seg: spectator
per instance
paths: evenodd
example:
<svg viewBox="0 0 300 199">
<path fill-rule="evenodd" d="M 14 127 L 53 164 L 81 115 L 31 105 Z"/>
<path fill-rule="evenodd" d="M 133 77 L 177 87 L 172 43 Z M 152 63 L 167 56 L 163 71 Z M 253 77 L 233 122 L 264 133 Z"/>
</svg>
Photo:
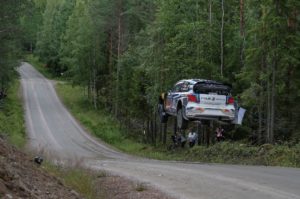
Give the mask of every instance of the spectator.
<svg viewBox="0 0 300 199">
<path fill-rule="evenodd" d="M 181 134 L 183 133 L 179 133 L 178 138 L 178 143 L 181 143 L 181 147 L 184 148 L 186 142 L 186 138 Z"/>
<path fill-rule="evenodd" d="M 2 99 L 6 97 L 6 96 L 5 92 L 1 90 L 0 93 L 0 99 Z"/>
<path fill-rule="evenodd" d="M 191 129 L 190 130 L 190 131 L 188 135 L 188 140 L 190 148 L 192 148 L 195 144 L 198 137 L 196 133 Z"/>
<path fill-rule="evenodd" d="M 179 142 L 180 143 L 176 132 L 175 134 L 171 136 L 171 137 L 173 144 L 173 148 L 175 148 L 179 146 Z"/>
<path fill-rule="evenodd" d="M 223 140 L 224 140 L 224 129 L 219 127 L 216 129 L 216 136 L 217 142 L 219 142 Z"/>
</svg>

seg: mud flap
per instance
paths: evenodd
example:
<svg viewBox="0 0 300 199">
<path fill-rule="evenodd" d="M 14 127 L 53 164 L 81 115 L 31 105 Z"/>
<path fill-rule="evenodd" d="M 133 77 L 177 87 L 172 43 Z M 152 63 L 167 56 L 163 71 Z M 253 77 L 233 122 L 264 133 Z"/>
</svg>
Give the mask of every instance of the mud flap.
<svg viewBox="0 0 300 199">
<path fill-rule="evenodd" d="M 242 125 L 242 122 L 246 111 L 247 110 L 241 107 L 240 108 L 239 106 L 238 111 L 236 111 L 235 115 L 235 119 L 233 123 L 235 124 Z"/>
</svg>

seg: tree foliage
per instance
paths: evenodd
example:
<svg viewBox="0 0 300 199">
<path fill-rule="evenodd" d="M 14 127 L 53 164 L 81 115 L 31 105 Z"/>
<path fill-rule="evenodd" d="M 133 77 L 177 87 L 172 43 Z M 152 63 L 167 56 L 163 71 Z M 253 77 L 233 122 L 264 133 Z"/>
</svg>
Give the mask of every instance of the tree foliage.
<svg viewBox="0 0 300 199">
<path fill-rule="evenodd" d="M 24 12 L 24 10 L 28 4 L 28 2 L 16 0 L 6 1 L 8 0 L 1 0 L 0 3 L 0 92 L 6 89 L 9 83 L 13 73 L 14 67 L 18 66 L 17 65 L 18 58 L 20 58 L 21 38 L 23 30 L 20 24 L 20 18 Z"/>
</svg>

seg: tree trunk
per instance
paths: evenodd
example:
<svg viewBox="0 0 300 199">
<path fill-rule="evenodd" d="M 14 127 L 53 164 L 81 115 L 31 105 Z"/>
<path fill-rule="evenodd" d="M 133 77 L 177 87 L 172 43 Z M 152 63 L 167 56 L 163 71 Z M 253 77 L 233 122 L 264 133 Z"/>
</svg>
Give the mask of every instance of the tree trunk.
<svg viewBox="0 0 300 199">
<path fill-rule="evenodd" d="M 94 69 L 93 72 L 93 91 L 94 89 L 93 94 L 93 103 L 94 101 L 93 105 L 94 103 L 94 107 L 97 111 L 97 90 L 96 86 L 97 88 L 96 83 L 96 69 Z"/>
<path fill-rule="evenodd" d="M 240 0 L 240 36 L 243 37 L 245 36 L 245 28 L 244 13 L 244 0 Z"/>
<path fill-rule="evenodd" d="M 91 97 L 92 84 L 91 84 L 91 74 L 90 73 L 89 82 L 88 82 L 88 102 L 90 99 Z M 91 72 L 90 72 L 91 73 Z"/>
<path fill-rule="evenodd" d="M 263 140 L 263 113 L 262 115 L 263 109 L 263 94 L 261 90 L 259 96 L 258 112 L 258 125 L 257 140 L 258 144 L 262 143 L 263 142 L 262 138 Z"/>
<path fill-rule="evenodd" d="M 115 116 L 118 116 L 119 108 L 118 109 L 119 101 L 119 87 L 120 69 L 120 60 L 122 49 L 121 51 L 122 40 L 121 36 L 122 28 L 122 24 L 121 26 L 122 20 L 122 0 L 119 0 L 119 4 L 118 19 L 118 38 L 117 55 L 117 66 L 116 89 L 116 95 L 115 112 Z"/>
<path fill-rule="evenodd" d="M 210 63 L 212 63 L 213 62 L 212 57 L 212 0 L 209 0 L 209 42 L 210 48 L 209 46 L 210 59 Z"/>
<path fill-rule="evenodd" d="M 206 137 L 206 146 L 209 147 L 210 143 L 210 127 L 208 126 L 205 127 Z"/>
<path fill-rule="evenodd" d="M 152 145 L 155 145 L 154 130 L 153 119 L 151 116 L 149 123 L 150 121 L 150 127 L 151 137 L 151 141 Z"/>
<path fill-rule="evenodd" d="M 274 62 L 272 68 L 272 78 L 271 95 L 271 104 L 270 108 L 271 108 L 270 112 L 271 116 L 270 119 L 270 143 L 273 143 L 274 141 L 274 130 L 275 114 L 275 91 L 276 75 L 276 57 L 274 57 Z"/>
<path fill-rule="evenodd" d="M 221 58 L 220 62 L 221 60 L 220 73 L 223 78 L 224 62 L 224 13 L 225 15 L 224 11 L 225 13 L 224 8 L 224 1 L 226 0 L 222 0 L 222 14 L 221 29 L 221 51 L 220 60 Z"/>
<path fill-rule="evenodd" d="M 260 144 L 264 142 L 265 141 L 265 137 L 263 133 L 264 131 L 263 127 L 264 111 L 265 98 L 264 95 L 264 82 L 262 80 L 258 79 L 259 83 L 260 81 L 260 86 L 261 88 L 259 92 L 259 96 L 258 113 L 258 144 Z M 261 66 L 260 68 L 262 72 L 265 71 L 265 57 L 266 56 L 262 55 L 261 60 Z M 259 76 L 259 73 L 256 75 Z M 264 46 L 264 43 L 263 44 Z"/>
<path fill-rule="evenodd" d="M 154 109 L 154 135 L 155 145 L 156 147 L 157 137 L 157 115 Z"/>
<path fill-rule="evenodd" d="M 270 126 L 271 128 L 271 100 L 272 102 L 271 95 L 271 91 L 272 93 L 271 89 L 270 76 L 268 76 L 267 83 L 267 118 L 266 129 L 267 135 L 266 133 L 267 138 L 267 142 L 270 143 L 271 141 L 270 136 L 271 138 L 271 134 L 270 130 L 271 132 Z M 270 67 L 268 67 L 268 72 L 270 69 Z"/>
<path fill-rule="evenodd" d="M 108 51 L 109 54 L 108 59 L 109 74 L 110 76 L 112 75 L 113 59 L 113 38 L 112 33 L 113 35 L 113 30 L 111 29 L 109 34 L 109 38 Z"/>
<path fill-rule="evenodd" d="M 159 142 L 162 143 L 163 141 L 163 123 L 159 123 L 159 134 L 160 132 L 159 137 Z"/>
<path fill-rule="evenodd" d="M 200 145 L 202 141 L 201 142 L 202 134 L 204 132 L 201 132 L 202 126 L 200 122 L 197 122 L 197 127 L 198 141 L 198 145 Z"/>
<path fill-rule="evenodd" d="M 271 75 L 271 88 L 270 111 L 270 136 L 269 141 L 270 143 L 274 143 L 274 131 L 275 113 L 275 97 L 276 90 L 275 86 L 276 82 L 276 75 L 277 61 L 277 57 L 278 57 L 276 52 L 274 52 L 273 57 L 272 65 L 271 70 L 272 71 Z M 273 47 L 275 50 L 277 47 L 277 40 L 275 37 L 275 43 Z"/>
<path fill-rule="evenodd" d="M 196 57 L 197 64 L 199 64 L 200 58 L 200 42 L 197 42 L 197 59 Z M 199 12 L 198 14 L 199 10 L 199 4 L 197 0 L 196 5 L 196 22 L 200 21 L 199 20 Z M 200 34 L 198 30 L 198 27 L 197 29 L 195 24 L 195 29 L 197 30 L 196 33 L 195 37 L 197 38 L 198 41 L 198 39 Z"/>
<path fill-rule="evenodd" d="M 163 144 L 166 145 L 167 141 L 167 124 L 169 123 L 165 122 L 167 123 L 163 123 Z"/>
<path fill-rule="evenodd" d="M 270 143 L 274 143 L 274 134 L 275 116 L 275 106 L 276 92 L 275 88 L 276 80 L 277 59 L 278 59 L 277 51 L 274 51 L 272 65 L 271 71 L 272 69 L 272 76 L 271 95 L 271 107 L 270 114 L 271 112 L 270 123 Z M 278 43 L 277 36 L 275 36 L 274 40 L 274 44 L 273 49 L 277 49 L 278 47 Z M 280 1 L 276 0 L 276 15 L 279 15 L 279 2 Z M 276 25 L 275 28 L 278 28 Z"/>
<path fill-rule="evenodd" d="M 33 44 L 34 43 L 30 42 L 30 52 L 32 55 L 33 51 Z"/>
<path fill-rule="evenodd" d="M 149 120 L 147 117 L 146 133 L 147 137 L 146 135 L 147 139 L 147 143 L 151 143 L 151 142 L 150 139 L 151 141 L 150 133 L 149 128 L 150 130 Z"/>
<path fill-rule="evenodd" d="M 244 58 L 245 42 L 245 28 L 244 11 L 244 0 L 240 0 L 240 34 L 242 41 L 241 40 L 240 55 L 240 62 L 242 68 L 244 65 Z"/>
<path fill-rule="evenodd" d="M 97 71 L 96 66 L 96 47 L 94 47 L 94 51 L 93 64 L 94 65 L 93 68 L 93 101 L 94 107 L 97 111 L 97 94 L 96 77 L 97 73 L 96 75 Z"/>
<path fill-rule="evenodd" d="M 113 65 L 114 67 L 113 60 L 113 29 L 111 28 L 109 32 L 108 48 L 108 77 L 113 77 Z M 106 80 L 108 84 L 107 86 L 108 92 L 108 98 L 111 99 L 112 99 L 114 95 L 114 91 L 115 89 L 113 87 L 114 84 L 110 81 L 108 81 Z M 113 102 L 109 100 L 105 101 L 106 108 L 110 109 L 110 111 L 113 106 Z"/>
<path fill-rule="evenodd" d="M 209 0 L 209 22 L 211 28 L 212 25 L 212 0 Z"/>
</svg>

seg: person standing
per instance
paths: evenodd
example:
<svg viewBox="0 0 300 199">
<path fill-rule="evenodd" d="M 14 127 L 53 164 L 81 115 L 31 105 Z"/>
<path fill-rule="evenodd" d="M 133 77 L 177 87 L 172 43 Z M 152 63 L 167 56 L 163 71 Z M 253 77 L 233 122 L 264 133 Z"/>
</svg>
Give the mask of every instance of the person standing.
<svg viewBox="0 0 300 199">
<path fill-rule="evenodd" d="M 216 132 L 216 138 L 217 142 L 219 142 L 223 140 L 224 140 L 224 129 L 219 127 L 217 128 L 215 134 Z"/>
<path fill-rule="evenodd" d="M 181 147 L 184 148 L 186 141 L 186 139 L 182 133 L 180 132 L 178 136 L 178 142 L 181 143 Z"/>
<path fill-rule="evenodd" d="M 195 145 L 197 138 L 197 134 L 192 130 L 194 129 L 190 129 L 190 131 L 188 135 L 188 140 L 190 148 L 191 148 Z"/>
</svg>

